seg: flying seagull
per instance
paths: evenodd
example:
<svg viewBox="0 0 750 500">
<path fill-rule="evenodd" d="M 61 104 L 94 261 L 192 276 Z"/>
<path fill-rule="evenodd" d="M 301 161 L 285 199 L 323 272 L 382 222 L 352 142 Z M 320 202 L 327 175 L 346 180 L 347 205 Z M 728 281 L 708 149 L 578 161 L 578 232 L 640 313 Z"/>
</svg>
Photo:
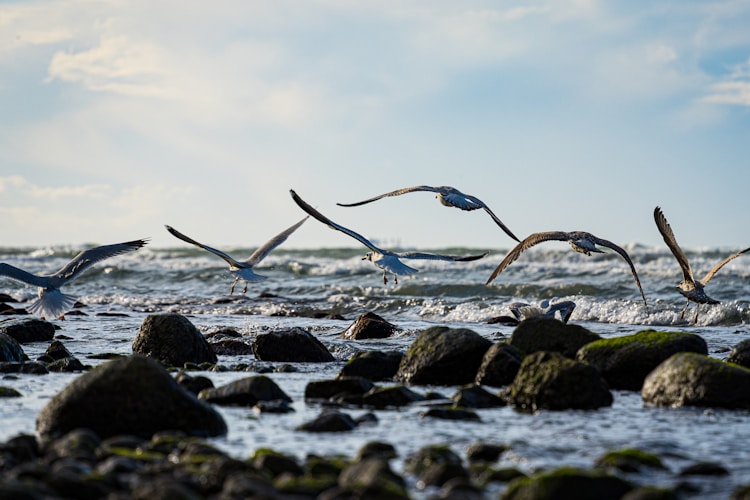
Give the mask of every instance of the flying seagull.
<svg viewBox="0 0 750 500">
<path fill-rule="evenodd" d="M 398 275 L 410 275 L 419 271 L 403 263 L 400 259 L 418 259 L 452 261 L 471 261 L 483 258 L 487 254 L 463 256 L 454 256 L 417 252 L 398 253 L 378 248 L 370 241 L 359 234 L 332 221 L 317 211 L 298 196 L 294 190 L 290 190 L 290 194 L 297 205 L 314 218 L 334 229 L 342 232 L 357 240 L 371 250 L 361 259 L 371 261 L 374 265 L 383 270 L 383 281 L 385 285 L 388 281 L 386 274 L 390 271 L 394 276 L 394 282 L 398 285 Z"/>
<path fill-rule="evenodd" d="M 53 274 L 39 276 L 5 263 L 0 263 L 0 275 L 34 286 L 38 286 L 38 298 L 27 308 L 32 314 L 38 314 L 43 317 L 58 317 L 64 320 L 64 312 L 72 308 L 76 301 L 76 297 L 62 293 L 60 287 L 75 279 L 83 272 L 95 263 L 123 253 L 137 250 L 147 244 L 148 238 L 121 243 L 101 246 L 82 251 L 60 270 Z"/>
<path fill-rule="evenodd" d="M 685 307 L 682 312 L 680 317 L 681 321 L 691 301 L 696 303 L 696 310 L 693 323 L 697 323 L 699 304 L 717 304 L 721 302 L 706 295 L 704 288 L 717 272 L 726 264 L 730 261 L 749 251 L 750 247 L 740 251 L 726 258 L 713 267 L 701 280 L 695 280 L 691 267 L 686 256 L 678 244 L 671 228 L 660 208 L 657 206 L 654 211 L 654 216 L 656 224 L 665 242 L 678 262 L 682 271 L 683 279 L 677 286 L 679 293 L 684 296 L 687 300 Z"/>
<path fill-rule="evenodd" d="M 526 319 L 545 316 L 543 317 L 557 318 L 559 312 L 560 321 L 567 323 L 576 306 L 575 302 L 569 301 L 561 301 L 551 305 L 550 301 L 545 299 L 540 302 L 538 306 L 522 302 L 512 302 L 507 306 L 515 318 L 519 321 Z"/>
<path fill-rule="evenodd" d="M 377 196 L 358 202 L 346 204 L 340 203 L 336 205 L 347 207 L 357 206 L 372 202 L 380 199 L 386 197 L 399 195 L 417 191 L 422 191 L 435 192 L 438 200 L 443 206 L 455 207 L 465 211 L 471 211 L 479 209 L 484 209 L 492 218 L 499 227 L 509 236 L 516 241 L 520 241 L 510 230 L 492 211 L 486 204 L 476 197 L 469 195 L 463 193 L 457 189 L 450 186 L 442 186 L 436 187 L 420 185 L 400 189 Z"/>
<path fill-rule="evenodd" d="M 617 245 L 607 240 L 601 239 L 590 233 L 582 231 L 567 232 L 561 231 L 545 232 L 535 233 L 527 237 L 512 249 L 494 271 L 486 283 L 488 285 L 506 268 L 512 263 L 519 258 L 522 252 L 540 243 L 552 240 L 561 241 L 568 241 L 570 245 L 575 251 L 589 256 L 593 253 L 605 253 L 595 245 L 600 245 L 611 249 L 618 253 L 629 265 L 635 281 L 646 305 L 646 299 L 634 266 L 626 251 Z"/>
<path fill-rule="evenodd" d="M 243 294 L 247 291 L 247 284 L 250 282 L 258 282 L 266 279 L 266 276 L 255 273 L 253 267 L 259 263 L 272 251 L 281 244 L 301 225 L 306 221 L 308 217 L 306 217 L 277 235 L 260 247 L 254 251 L 248 259 L 244 261 L 239 261 L 221 251 L 201 243 L 181 233 L 169 225 L 165 225 L 166 229 L 174 236 L 186 242 L 194 245 L 216 255 L 226 261 L 230 267 L 229 271 L 235 278 L 230 289 L 230 294 L 232 294 L 236 285 L 239 280 L 244 280 Z"/>
</svg>

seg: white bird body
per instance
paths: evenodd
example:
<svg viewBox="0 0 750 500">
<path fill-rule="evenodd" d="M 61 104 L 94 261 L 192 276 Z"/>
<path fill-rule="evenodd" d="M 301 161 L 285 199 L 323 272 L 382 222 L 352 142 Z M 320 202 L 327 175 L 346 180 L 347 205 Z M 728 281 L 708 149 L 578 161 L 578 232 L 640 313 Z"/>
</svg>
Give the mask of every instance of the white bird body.
<svg viewBox="0 0 750 500">
<path fill-rule="evenodd" d="M 266 276 L 259 274 L 254 271 L 254 267 L 258 264 L 277 247 L 283 243 L 292 233 L 309 218 L 306 217 L 275 236 L 253 252 L 249 258 L 243 261 L 237 260 L 224 252 L 199 242 L 187 236 L 168 225 L 165 226 L 169 233 L 177 238 L 216 255 L 226 261 L 229 265 L 229 272 L 236 278 L 230 288 L 230 294 L 232 294 L 237 283 L 240 279 L 245 282 L 243 293 L 247 292 L 247 283 L 259 282 L 268 278 Z"/>
<path fill-rule="evenodd" d="M 38 298 L 31 304 L 27 308 L 30 312 L 41 316 L 58 317 L 64 319 L 64 312 L 72 308 L 76 301 L 76 297 L 62 293 L 60 288 L 75 279 L 83 272 L 95 263 L 120 254 L 137 250 L 147 244 L 147 238 L 128 242 L 101 246 L 82 251 L 61 269 L 52 275 L 36 275 L 6 263 L 0 263 L 0 276 L 4 276 L 26 284 L 38 287 Z"/>
<path fill-rule="evenodd" d="M 387 273 L 394 274 L 394 283 L 398 283 L 397 275 L 410 275 L 419 271 L 403 263 L 400 259 L 413 259 L 455 261 L 470 261 L 482 258 L 488 254 L 461 256 L 456 256 L 417 252 L 407 252 L 399 253 L 379 248 L 366 238 L 356 232 L 334 222 L 326 217 L 300 198 L 294 190 L 289 191 L 296 204 L 311 216 L 333 229 L 348 235 L 357 240 L 370 250 L 362 259 L 371 261 L 376 266 L 383 270 L 383 282 L 387 283 Z"/>
</svg>

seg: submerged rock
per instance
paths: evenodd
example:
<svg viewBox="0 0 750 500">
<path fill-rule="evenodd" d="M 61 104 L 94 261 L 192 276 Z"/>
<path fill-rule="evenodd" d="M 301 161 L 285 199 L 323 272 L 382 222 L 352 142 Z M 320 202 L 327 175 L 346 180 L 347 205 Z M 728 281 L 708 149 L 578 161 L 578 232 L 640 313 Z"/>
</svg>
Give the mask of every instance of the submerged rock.
<svg viewBox="0 0 750 500">
<path fill-rule="evenodd" d="M 380 351 L 362 351 L 355 354 L 340 371 L 337 377 L 357 376 L 366 378 L 372 381 L 390 380 L 395 376 L 398 370 L 403 354 L 399 352 L 393 351 L 384 352 Z"/>
<path fill-rule="evenodd" d="M 557 410 L 574 409 L 594 409 L 611 405 L 613 399 L 606 382 L 594 367 L 565 357 L 561 353 L 541 351 L 530 355 L 525 358 L 513 383 L 509 386 L 506 396 L 509 402 L 517 408 L 535 411 L 539 409 Z"/>
<path fill-rule="evenodd" d="M 311 432 L 343 432 L 350 431 L 357 427 L 357 422 L 348 414 L 334 410 L 328 410 L 322 412 L 318 417 L 297 427 L 296 430 Z"/>
<path fill-rule="evenodd" d="M 593 366 L 600 372 L 612 389 L 640 390 L 647 375 L 662 362 L 674 354 L 680 352 L 694 352 L 708 355 L 707 345 L 704 339 L 695 334 L 682 332 L 663 332 L 651 330 L 645 330 L 632 335 L 598 340 L 585 345 L 578 351 L 576 358 Z"/>
<path fill-rule="evenodd" d="M 166 366 L 182 366 L 186 363 L 194 363 L 199 364 L 205 362 L 215 364 L 218 358 L 201 333 L 187 318 L 179 314 L 169 313 L 149 315 L 145 318 L 133 342 L 132 348 L 134 354 L 140 354 L 154 358 Z"/>
<path fill-rule="evenodd" d="M 697 353 L 678 353 L 667 359 L 649 374 L 645 380 L 641 393 L 644 401 L 653 405 L 675 407 L 688 406 L 709 407 L 735 409 L 750 409 L 750 369 L 732 364 Z"/>
<path fill-rule="evenodd" d="M 483 357 L 492 344 L 486 339 L 469 329 L 457 329 L 438 326 L 422 331 L 405 353 L 396 375 L 396 379 L 408 384 L 421 385 L 463 385 L 473 381 Z"/>
<path fill-rule="evenodd" d="M 47 321 L 38 319 L 13 319 L 0 322 L 0 333 L 5 334 L 13 338 L 21 344 L 35 342 L 52 340 L 54 338 L 55 328 L 53 324 Z"/>
<path fill-rule="evenodd" d="M 199 399 L 215 404 L 225 406 L 254 406 L 261 401 L 272 401 L 279 400 L 292 403 L 292 399 L 270 378 L 262 375 L 245 378 L 231 382 L 216 388 L 211 388 L 203 389 L 198 395 Z"/>
<path fill-rule="evenodd" d="M 328 362 L 336 360 L 325 346 L 312 334 L 300 328 L 296 327 L 289 330 L 279 331 L 267 334 L 260 335 L 255 338 L 252 345 L 253 351 L 257 359 L 264 361 L 295 362 Z"/>
<path fill-rule="evenodd" d="M 341 337 L 346 339 L 355 340 L 383 338 L 389 337 L 398 330 L 397 327 L 376 314 L 371 312 L 366 312 L 358 317 L 346 330 L 342 332 Z"/>
<path fill-rule="evenodd" d="M 361 396 L 374 387 L 373 383 L 362 377 L 342 377 L 332 380 L 321 380 L 308 382 L 305 388 L 304 397 L 306 401 L 314 401 L 329 400 L 346 395 L 352 396 Z"/>
<path fill-rule="evenodd" d="M 143 356 L 135 355 L 105 363 L 81 375 L 50 400 L 37 416 L 37 433 L 43 439 L 48 440 L 77 428 L 84 427 L 92 430 L 102 438 L 123 434 L 129 434 L 148 437 L 161 430 L 180 430 L 190 435 L 203 436 L 224 435 L 227 431 L 227 426 L 220 414 L 182 388 L 157 361 Z"/>
<path fill-rule="evenodd" d="M 546 317 L 537 317 L 524 320 L 515 328 L 511 336 L 510 344 L 526 354 L 530 354 L 539 351 L 551 351 L 558 352 L 569 358 L 575 358 L 577 351 L 586 344 L 601 339 L 599 335 L 579 325 L 569 325 L 555 319 Z"/>
</svg>

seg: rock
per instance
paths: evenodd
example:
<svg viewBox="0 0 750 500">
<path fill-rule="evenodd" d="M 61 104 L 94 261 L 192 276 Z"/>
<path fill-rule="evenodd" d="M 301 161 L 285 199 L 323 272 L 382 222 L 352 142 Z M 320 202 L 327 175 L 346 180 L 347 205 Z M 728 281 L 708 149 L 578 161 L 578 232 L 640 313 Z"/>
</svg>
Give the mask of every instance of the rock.
<svg viewBox="0 0 750 500">
<path fill-rule="evenodd" d="M 424 397 L 408 388 L 400 385 L 399 386 L 379 387 L 374 387 L 362 396 L 361 401 L 361 405 L 378 409 L 394 408 L 404 406 L 415 402 L 424 400 Z"/>
<path fill-rule="evenodd" d="M 273 380 L 266 376 L 262 375 L 243 378 L 216 388 L 208 388 L 203 390 L 198 394 L 198 398 L 205 401 L 222 406 L 254 406 L 260 401 L 272 401 L 279 400 L 291 402 L 292 400 Z"/>
<path fill-rule="evenodd" d="M 55 328 L 53 324 L 47 321 L 38 319 L 14 319 L 0 322 L 0 332 L 13 338 L 21 344 L 44 341 L 49 341 L 53 339 L 55 332 Z"/>
<path fill-rule="evenodd" d="M 530 354 L 539 351 L 551 351 L 558 352 L 569 358 L 575 358 L 577 351 L 587 343 L 601 339 L 600 336 L 579 325 L 570 325 L 554 319 L 545 317 L 538 317 L 524 320 L 515 328 L 511 336 L 510 344 L 526 354 Z"/>
<path fill-rule="evenodd" d="M 376 314 L 371 312 L 366 312 L 358 317 L 346 330 L 342 332 L 341 337 L 346 339 L 355 340 L 385 338 L 390 337 L 393 333 L 397 331 L 397 327 Z"/>
<path fill-rule="evenodd" d="M 483 357 L 486 352 L 492 344 L 489 340 L 468 329 L 456 329 L 438 326 L 422 331 L 406 352 L 399 366 L 396 379 L 407 384 L 422 385 L 462 385 L 473 381 Z"/>
<path fill-rule="evenodd" d="M 19 373 L 43 375 L 49 373 L 49 371 L 43 363 L 34 361 L 26 361 L 24 362 L 0 362 L 0 373 Z"/>
<path fill-rule="evenodd" d="M 217 357 L 199 330 L 185 317 L 179 314 L 168 313 L 150 315 L 145 318 L 133 342 L 132 348 L 134 354 L 140 354 L 154 358 L 166 366 L 182 366 L 186 363 L 190 362 L 198 364 L 206 362 L 214 365 L 217 361 Z"/>
<path fill-rule="evenodd" d="M 390 443 L 379 441 L 371 441 L 364 444 L 358 451 L 356 457 L 358 461 L 371 458 L 378 458 L 386 460 L 389 460 L 397 457 L 398 455 L 394 446 Z"/>
<path fill-rule="evenodd" d="M 136 355 L 105 363 L 78 377 L 64 389 L 53 397 L 38 414 L 36 427 L 38 435 L 43 439 L 48 440 L 74 429 L 84 427 L 90 429 L 102 438 L 123 434 L 130 434 L 148 437 L 161 430 L 174 429 L 196 436 L 214 436 L 226 434 L 227 430 L 224 420 L 214 409 L 198 400 L 179 385 L 160 364 L 149 358 Z"/>
<path fill-rule="evenodd" d="M 678 476 L 725 476 L 731 473 L 721 464 L 714 462 L 697 462 L 686 467 L 680 470 Z"/>
<path fill-rule="evenodd" d="M 88 369 L 71 353 L 67 349 L 62 342 L 55 340 L 48 347 L 43 356 L 38 360 L 47 360 L 47 369 L 51 372 L 71 372 L 84 371 Z"/>
<path fill-rule="evenodd" d="M 565 467 L 526 478 L 513 479 L 500 499 L 507 500 L 520 500 L 524 499 L 545 500 L 554 500 L 562 498 L 570 498 L 571 492 L 575 492 L 575 500 L 618 500 L 634 488 L 632 484 L 620 478 L 601 471 L 584 471 L 569 467 Z"/>
<path fill-rule="evenodd" d="M 73 357 L 67 357 L 55 361 L 47 365 L 48 372 L 67 372 L 65 373 L 85 371 L 89 369 L 90 367 L 83 365 L 77 358 Z"/>
<path fill-rule="evenodd" d="M 611 451 L 606 453 L 595 461 L 595 467 L 600 468 L 613 468 L 623 472 L 638 472 L 643 468 L 662 469 L 666 469 L 661 460 L 657 455 L 632 448 L 626 448 L 619 450 Z"/>
<path fill-rule="evenodd" d="M 750 369 L 750 339 L 745 339 L 740 342 L 734 346 L 727 358 L 726 362 L 737 364 L 745 367 Z"/>
<path fill-rule="evenodd" d="M 499 387 L 511 384 L 519 369 L 524 356 L 522 352 L 517 348 L 505 342 L 500 342 L 492 345 L 485 354 L 476 375 L 475 380 L 476 384 Z"/>
<path fill-rule="evenodd" d="M 272 477 L 276 477 L 283 474 L 290 474 L 294 476 L 301 476 L 304 472 L 303 468 L 298 464 L 294 458 L 276 451 L 266 448 L 261 448 L 256 450 L 251 460 L 253 467 L 259 470 L 267 472 Z"/>
<path fill-rule="evenodd" d="M 311 432 L 343 432 L 350 431 L 357 427 L 356 421 L 348 414 L 333 410 L 334 411 L 324 411 L 316 418 L 297 427 L 296 430 Z"/>
<path fill-rule="evenodd" d="M 253 349 L 252 345 L 240 340 L 232 338 L 227 338 L 210 342 L 209 344 L 216 355 L 233 355 L 237 356 L 242 355 L 249 355 L 253 354 Z"/>
<path fill-rule="evenodd" d="M 368 498 L 409 499 L 406 489 L 406 484 L 403 478 L 392 471 L 387 460 L 380 458 L 366 458 L 345 468 L 338 477 L 339 486 L 345 493 L 335 498 Z"/>
<path fill-rule="evenodd" d="M 651 486 L 640 486 L 632 490 L 623 496 L 621 500 L 679 500 L 683 497 L 672 490 L 667 488 Z"/>
<path fill-rule="evenodd" d="M 452 397 L 453 404 L 457 407 L 470 408 L 488 408 L 505 406 L 506 402 L 501 398 L 489 392 L 480 386 L 476 385 L 472 385 L 459 389 Z"/>
<path fill-rule="evenodd" d="M 11 362 L 15 363 L 28 361 L 29 359 L 18 342 L 12 337 L 6 334 L 0 333 L 0 362 Z"/>
<path fill-rule="evenodd" d="M 489 463 L 496 462 L 504 452 L 509 450 L 508 445 L 498 445 L 478 442 L 471 445 L 467 448 L 466 453 L 467 460 L 471 462 L 480 462 Z"/>
<path fill-rule="evenodd" d="M 398 370 L 403 354 L 399 352 L 393 351 L 384 352 L 380 351 L 362 351 L 355 354 L 342 368 L 337 376 L 338 377 L 357 376 L 366 378 L 372 381 L 390 380 L 395 376 Z"/>
<path fill-rule="evenodd" d="M 509 387 L 506 395 L 510 403 L 516 408 L 534 411 L 541 409 L 555 410 L 574 409 L 594 409 L 612 404 L 613 399 L 606 383 L 599 373 L 592 366 L 564 357 L 561 353 L 540 351 L 525 358 L 514 381 Z"/>
<path fill-rule="evenodd" d="M 260 335 L 255 338 L 252 345 L 253 351 L 258 360 L 267 361 L 292 362 L 328 362 L 336 360 L 325 346 L 312 334 L 300 328 L 296 328 Z"/>
<path fill-rule="evenodd" d="M 204 389 L 214 388 L 213 382 L 208 378 L 204 376 L 192 376 L 183 371 L 180 371 L 175 378 L 176 382 L 191 393 L 196 395 Z"/>
<path fill-rule="evenodd" d="M 446 420 L 460 420 L 479 421 L 481 420 L 478 414 L 474 411 L 455 408 L 441 408 L 431 408 L 421 413 L 420 416 L 424 418 L 436 418 Z"/>
<path fill-rule="evenodd" d="M 304 397 L 306 401 L 317 401 L 330 400 L 338 396 L 345 395 L 353 395 L 360 396 L 373 388 L 374 384 L 365 378 L 359 377 L 343 377 L 331 380 L 310 381 L 305 388 Z"/>
<path fill-rule="evenodd" d="M 578 352 L 575 358 L 591 365 L 599 371 L 612 389 L 640 390 L 647 375 L 662 362 L 677 352 L 694 352 L 708 355 L 707 345 L 704 339 L 695 334 L 682 332 L 665 332 L 646 330 L 632 335 L 598 340 L 585 345 Z"/>
<path fill-rule="evenodd" d="M 0 399 L 8 398 L 21 397 L 23 396 L 20 392 L 13 388 L 0 386 Z"/>
<path fill-rule="evenodd" d="M 419 449 L 407 456 L 404 462 L 404 469 L 408 472 L 415 475 L 419 478 L 418 486 L 440 486 L 449 480 L 456 477 L 468 478 L 468 473 L 464 467 L 460 457 L 448 447 L 442 446 L 429 445 Z"/>
<path fill-rule="evenodd" d="M 644 402 L 656 405 L 673 407 L 690 406 L 736 409 L 750 409 L 750 369 L 727 363 L 698 353 L 676 353 L 654 369 L 645 379 L 641 393 Z"/>
</svg>

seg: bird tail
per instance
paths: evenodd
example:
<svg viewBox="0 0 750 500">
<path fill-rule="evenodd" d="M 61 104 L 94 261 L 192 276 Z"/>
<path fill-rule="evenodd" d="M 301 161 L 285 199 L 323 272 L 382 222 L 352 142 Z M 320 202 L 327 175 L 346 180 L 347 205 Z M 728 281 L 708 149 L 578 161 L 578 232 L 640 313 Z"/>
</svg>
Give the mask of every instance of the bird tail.
<svg viewBox="0 0 750 500">
<path fill-rule="evenodd" d="M 33 314 L 37 314 L 46 318 L 51 319 L 58 318 L 63 315 L 74 306 L 76 302 L 76 298 L 72 296 L 64 294 L 58 289 L 49 291 L 45 290 L 40 291 L 39 298 L 27 307 L 27 310 Z"/>
</svg>

